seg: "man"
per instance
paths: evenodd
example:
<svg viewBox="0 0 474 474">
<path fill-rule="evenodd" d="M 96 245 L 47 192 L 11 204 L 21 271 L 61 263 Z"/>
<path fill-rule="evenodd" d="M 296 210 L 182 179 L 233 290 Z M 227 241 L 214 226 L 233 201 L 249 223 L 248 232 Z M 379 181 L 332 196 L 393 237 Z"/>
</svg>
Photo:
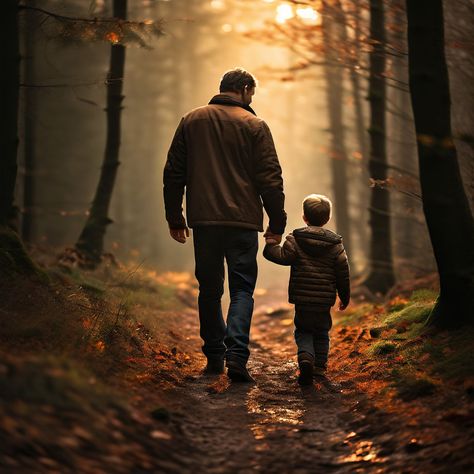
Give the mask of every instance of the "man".
<svg viewBox="0 0 474 474">
<path fill-rule="evenodd" d="M 195 274 L 199 284 L 199 299 L 200 335 L 204 342 L 202 349 L 207 358 L 206 373 L 216 374 L 224 372 L 224 357 L 230 379 L 237 382 L 249 382 L 254 381 L 247 370 L 249 334 L 253 308 L 253 296 L 257 275 L 258 231 L 263 231 L 263 218 L 262 203 L 269 217 L 269 225 L 265 235 L 267 241 L 280 242 L 286 223 L 286 218 L 281 170 L 270 131 L 265 122 L 257 117 L 250 106 L 256 87 L 256 80 L 249 72 L 239 68 L 225 72 L 220 84 L 220 93 L 212 98 L 208 105 L 195 109 L 184 116 L 177 129 L 169 150 L 164 172 L 164 200 L 171 237 L 183 244 L 189 235 L 188 226 L 193 228 L 195 260 Z M 221 306 L 225 273 L 224 260 L 227 264 L 231 300 L 226 323 L 223 318 Z M 187 223 L 183 215 L 182 201 L 185 188 Z"/>
</svg>

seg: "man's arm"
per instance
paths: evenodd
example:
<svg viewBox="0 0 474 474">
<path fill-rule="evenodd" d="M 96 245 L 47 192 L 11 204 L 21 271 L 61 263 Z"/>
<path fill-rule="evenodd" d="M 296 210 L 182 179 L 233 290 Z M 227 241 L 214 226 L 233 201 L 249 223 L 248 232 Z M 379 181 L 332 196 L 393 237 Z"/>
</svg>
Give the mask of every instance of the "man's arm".
<svg viewBox="0 0 474 474">
<path fill-rule="evenodd" d="M 348 306 L 350 299 L 350 276 L 349 265 L 347 255 L 344 248 L 342 244 L 338 244 L 337 253 L 335 264 L 336 272 L 336 285 L 338 294 L 341 301 L 340 309 L 343 310 Z"/>
<path fill-rule="evenodd" d="M 184 137 L 183 122 L 183 118 L 176 131 L 169 150 L 164 170 L 163 179 L 164 189 L 163 187 L 166 217 L 170 230 L 186 229 L 187 228 L 185 219 L 183 215 L 183 198 L 186 181 L 186 149 Z"/>
<path fill-rule="evenodd" d="M 282 265 L 290 265 L 295 262 L 297 257 L 297 253 L 293 237 L 290 233 L 282 246 L 274 244 L 268 244 L 264 247 L 263 256 L 268 260 L 274 263 Z"/>
<path fill-rule="evenodd" d="M 269 217 L 269 228 L 272 234 L 279 235 L 283 235 L 286 224 L 286 214 L 284 210 L 284 198 L 282 173 L 271 133 L 266 123 L 262 120 L 256 138 L 256 183 L 258 191 L 262 199 L 265 210 Z"/>
</svg>

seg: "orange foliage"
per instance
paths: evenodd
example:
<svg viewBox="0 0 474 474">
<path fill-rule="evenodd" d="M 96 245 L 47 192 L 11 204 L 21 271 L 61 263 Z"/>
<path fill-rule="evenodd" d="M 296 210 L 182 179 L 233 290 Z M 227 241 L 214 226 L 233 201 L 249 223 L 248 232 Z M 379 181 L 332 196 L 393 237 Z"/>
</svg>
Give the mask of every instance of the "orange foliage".
<svg viewBox="0 0 474 474">
<path fill-rule="evenodd" d="M 120 37 L 117 33 L 113 32 L 109 32 L 105 35 L 105 39 L 110 42 L 114 44 L 115 44 L 119 43 L 121 38 Z"/>
</svg>

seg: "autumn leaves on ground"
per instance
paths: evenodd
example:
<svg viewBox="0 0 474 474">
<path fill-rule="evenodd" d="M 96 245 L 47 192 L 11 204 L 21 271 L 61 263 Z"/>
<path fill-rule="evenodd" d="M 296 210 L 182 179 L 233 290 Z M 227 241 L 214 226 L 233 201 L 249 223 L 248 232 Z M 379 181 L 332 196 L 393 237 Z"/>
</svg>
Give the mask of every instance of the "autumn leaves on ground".
<svg viewBox="0 0 474 474">
<path fill-rule="evenodd" d="M 372 302 L 357 298 L 345 313 L 335 313 L 330 359 L 329 382 L 302 389 L 297 385 L 291 307 L 285 303 L 285 288 L 258 288 L 253 326 L 250 369 L 257 381 L 256 385 L 230 385 L 226 377 L 212 378 L 200 374 L 204 361 L 201 354 L 195 305 L 197 288 L 190 274 L 158 273 L 139 264 L 124 266 L 111 260 L 94 272 L 79 270 L 73 256 L 59 260 L 43 253 L 34 256 L 38 266 L 21 268 L 1 279 L 0 350 L 0 471 L 37 473 L 246 472 L 473 472 L 471 448 L 474 437 L 474 367 L 471 330 L 430 333 L 423 324 L 436 296 L 429 277 L 397 288 L 385 301 Z"/>
</svg>

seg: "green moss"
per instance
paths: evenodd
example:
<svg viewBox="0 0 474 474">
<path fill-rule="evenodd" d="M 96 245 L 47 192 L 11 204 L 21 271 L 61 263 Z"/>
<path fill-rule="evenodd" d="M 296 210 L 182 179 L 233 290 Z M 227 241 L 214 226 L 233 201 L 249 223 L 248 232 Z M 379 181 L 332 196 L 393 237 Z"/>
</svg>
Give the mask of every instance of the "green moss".
<svg viewBox="0 0 474 474">
<path fill-rule="evenodd" d="M 436 298 L 437 300 L 438 293 L 430 289 L 418 289 L 413 292 L 410 298 L 410 301 L 415 302 L 431 302 L 433 305 Z"/>
<path fill-rule="evenodd" d="M 428 317 L 432 309 L 433 303 L 429 302 L 423 303 L 416 303 L 410 304 L 406 306 L 401 310 L 390 313 L 383 319 L 383 323 L 388 327 L 394 327 L 402 323 L 406 326 L 415 323 L 424 323 Z"/>
<path fill-rule="evenodd" d="M 342 313 L 336 313 L 336 324 L 344 326 L 357 326 L 361 324 L 367 316 L 367 314 L 373 311 L 374 305 L 369 303 L 365 304 L 362 304 L 355 307 L 350 307 Z"/>
<path fill-rule="evenodd" d="M 384 355 L 392 353 L 396 351 L 397 349 L 397 345 L 392 342 L 384 341 L 379 341 L 373 345 L 369 348 L 368 353 L 372 355 Z"/>
</svg>

